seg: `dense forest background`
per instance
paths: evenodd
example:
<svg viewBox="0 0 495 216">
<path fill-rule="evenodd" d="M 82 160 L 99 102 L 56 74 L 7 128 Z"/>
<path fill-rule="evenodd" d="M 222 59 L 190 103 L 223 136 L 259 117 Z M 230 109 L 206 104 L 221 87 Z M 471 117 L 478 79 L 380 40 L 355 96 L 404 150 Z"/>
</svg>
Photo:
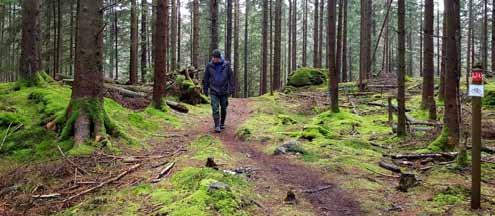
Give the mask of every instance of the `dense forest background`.
<svg viewBox="0 0 495 216">
<path fill-rule="evenodd" d="M 156 13 L 153 1 L 123 1 L 105 1 L 106 9 L 104 13 L 105 29 L 104 27 L 105 42 L 104 69 L 106 77 L 127 82 L 131 68 L 131 31 L 133 27 L 137 29 L 138 35 L 135 39 L 138 44 L 137 64 L 139 81 L 152 82 L 153 61 L 152 36 L 154 29 L 153 21 Z M 313 52 L 315 41 L 323 45 L 323 49 L 317 53 L 316 58 L 326 56 L 326 32 L 327 25 L 321 25 L 321 20 L 326 20 L 327 12 L 325 4 L 309 0 L 282 1 L 282 65 L 283 77 L 290 73 L 289 68 L 291 39 L 290 30 L 295 27 L 296 67 L 314 66 L 315 52 Z M 41 11 L 42 47 L 42 57 L 45 70 L 52 75 L 59 73 L 71 76 L 73 72 L 77 8 L 77 0 L 65 1 L 48 0 L 43 2 Z M 248 96 L 259 95 L 262 59 L 262 33 L 263 1 L 233 1 L 233 26 L 236 39 L 232 40 L 234 54 L 232 61 L 238 74 L 247 74 Z M 168 59 L 168 66 L 179 65 L 176 69 L 191 66 L 193 50 L 193 29 L 194 1 L 174 1 L 170 3 L 170 45 Z M 2 50 L 0 71 L 2 81 L 13 81 L 18 78 L 17 71 L 20 53 L 21 6 L 18 1 L 5 1 L 0 6 L 1 34 L 0 45 Z M 396 25 L 397 13 L 391 13 L 378 47 L 376 45 L 383 21 L 387 14 L 388 0 L 372 2 L 373 11 L 367 18 L 372 24 L 372 47 L 376 56 L 372 65 L 373 75 L 384 69 L 392 71 L 396 71 L 397 42 Z M 422 69 L 422 50 L 424 1 L 406 1 L 407 55 L 406 59 L 408 76 L 420 76 Z M 352 80 L 356 79 L 359 69 L 360 1 L 347 1 L 347 43 L 346 60 L 348 77 Z M 468 1 L 461 1 L 462 27 L 471 23 L 471 28 L 462 28 L 462 51 L 468 49 L 468 37 L 473 45 L 472 49 L 475 53 L 480 52 L 482 44 L 483 1 L 474 1 L 470 11 Z M 200 67 L 207 63 L 210 51 L 210 17 L 208 1 L 199 1 L 199 45 L 197 49 Z M 435 1 L 435 56 L 436 66 L 435 70 L 439 75 L 442 40 L 437 39 L 442 36 L 443 18 L 443 1 Z M 219 1 L 218 32 L 220 49 L 225 51 L 227 27 L 227 1 Z M 269 1 L 268 8 L 269 26 L 273 29 L 274 1 Z M 318 15 L 315 6 L 324 12 L 315 20 Z M 237 77 L 243 86 L 245 75 Z M 466 63 L 467 55 L 462 55 L 462 62 Z M 475 55 L 474 61 L 480 61 L 480 55 Z M 315 37 L 315 31 L 323 37 Z M 391 6 L 395 8 L 397 3 L 394 1 Z M 320 21 L 319 29 L 314 26 Z M 383 63 L 390 63 L 385 69 Z M 327 67 L 324 59 L 322 66 Z M 296 8 L 292 16 L 292 8 Z M 487 37 L 489 43 L 492 37 Z M 489 27 L 487 34 L 492 31 Z"/>
</svg>

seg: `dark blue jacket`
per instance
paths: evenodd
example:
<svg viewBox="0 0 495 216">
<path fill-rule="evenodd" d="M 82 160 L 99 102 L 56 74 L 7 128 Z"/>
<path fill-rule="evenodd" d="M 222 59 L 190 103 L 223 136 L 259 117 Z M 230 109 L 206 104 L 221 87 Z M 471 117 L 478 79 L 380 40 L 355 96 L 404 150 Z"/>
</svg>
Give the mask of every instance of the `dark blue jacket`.
<svg viewBox="0 0 495 216">
<path fill-rule="evenodd" d="M 222 62 L 218 64 L 213 64 L 212 62 L 208 63 L 205 69 L 204 77 L 203 82 L 204 93 L 207 94 L 220 95 L 218 96 L 233 94 L 235 90 L 234 81 L 234 76 L 229 62 L 222 60 Z"/>
</svg>

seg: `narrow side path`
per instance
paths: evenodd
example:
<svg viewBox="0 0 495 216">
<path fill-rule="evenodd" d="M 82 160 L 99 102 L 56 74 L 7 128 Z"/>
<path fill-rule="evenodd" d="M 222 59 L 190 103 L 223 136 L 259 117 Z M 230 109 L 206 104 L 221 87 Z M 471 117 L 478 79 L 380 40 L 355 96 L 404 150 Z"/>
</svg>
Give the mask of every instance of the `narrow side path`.
<svg viewBox="0 0 495 216">
<path fill-rule="evenodd" d="M 340 216 L 341 215 L 362 215 L 359 204 L 346 192 L 338 187 L 337 183 L 330 180 L 328 176 L 325 179 L 325 173 L 321 170 L 290 160 L 283 156 L 276 156 L 268 155 L 260 150 L 261 144 L 256 142 L 245 142 L 237 139 L 235 135 L 238 127 L 240 125 L 250 117 L 253 111 L 251 102 L 247 99 L 231 99 L 229 109 L 227 124 L 227 129 L 220 134 L 212 134 L 217 138 L 222 141 L 228 151 L 234 154 L 238 154 L 246 156 L 240 159 L 243 166 L 250 166 L 256 169 L 256 177 L 260 180 L 266 180 L 271 181 L 271 187 L 279 187 L 279 191 L 289 188 L 294 191 L 299 199 L 303 198 L 312 205 L 313 212 L 318 215 Z M 200 128 L 203 132 L 211 134 L 212 127 L 211 119 L 207 121 L 202 119 Z M 284 194 L 280 194 L 280 202 L 282 202 L 287 189 Z M 317 191 L 322 188 L 329 188 L 324 190 Z"/>
</svg>

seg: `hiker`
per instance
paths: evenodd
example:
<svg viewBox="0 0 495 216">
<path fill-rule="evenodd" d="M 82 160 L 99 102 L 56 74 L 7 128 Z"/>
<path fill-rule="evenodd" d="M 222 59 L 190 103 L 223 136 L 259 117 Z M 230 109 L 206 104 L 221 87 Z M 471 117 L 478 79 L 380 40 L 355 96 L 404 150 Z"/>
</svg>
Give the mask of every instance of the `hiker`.
<svg viewBox="0 0 495 216">
<path fill-rule="evenodd" d="M 203 91 L 205 95 L 210 96 L 211 100 L 212 113 L 214 122 L 214 128 L 215 132 L 220 133 L 225 127 L 225 122 L 227 114 L 228 100 L 229 95 L 233 94 L 235 89 L 234 84 L 234 78 L 230 63 L 223 58 L 222 53 L 218 50 L 214 50 L 211 55 L 211 61 L 206 65 L 204 77 L 203 82 Z"/>
</svg>

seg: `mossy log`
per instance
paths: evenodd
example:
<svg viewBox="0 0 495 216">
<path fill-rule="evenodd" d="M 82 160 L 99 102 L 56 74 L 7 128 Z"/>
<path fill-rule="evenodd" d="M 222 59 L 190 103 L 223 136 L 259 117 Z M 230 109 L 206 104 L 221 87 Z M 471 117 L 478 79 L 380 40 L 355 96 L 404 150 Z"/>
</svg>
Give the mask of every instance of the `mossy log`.
<svg viewBox="0 0 495 216">
<path fill-rule="evenodd" d="M 184 113 L 188 113 L 189 111 L 189 110 L 185 105 L 172 101 L 166 101 L 166 104 L 171 108 L 179 112 Z"/>
</svg>

